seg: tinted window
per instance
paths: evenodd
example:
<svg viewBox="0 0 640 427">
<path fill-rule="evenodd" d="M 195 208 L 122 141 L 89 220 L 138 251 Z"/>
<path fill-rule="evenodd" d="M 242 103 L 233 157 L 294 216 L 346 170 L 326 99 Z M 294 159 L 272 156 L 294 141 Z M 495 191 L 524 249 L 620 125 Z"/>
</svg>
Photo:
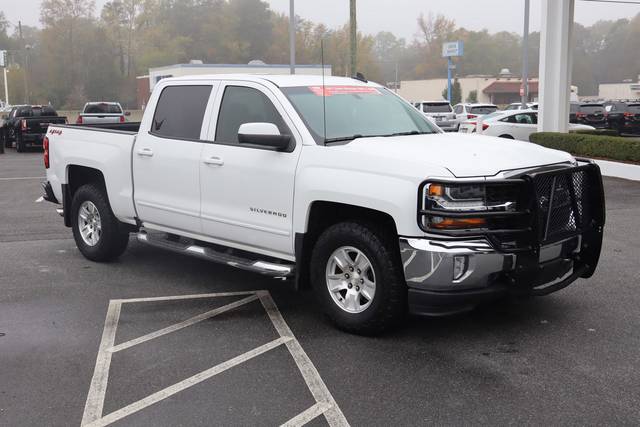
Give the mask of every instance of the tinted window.
<svg viewBox="0 0 640 427">
<path fill-rule="evenodd" d="M 101 103 L 96 104 L 89 104 L 84 108 L 84 113 L 89 114 L 121 114 L 122 111 L 119 105 L 115 104 Z"/>
<path fill-rule="evenodd" d="M 594 114 L 598 113 L 602 114 L 604 111 L 604 106 L 600 104 L 594 104 L 590 105 L 581 105 L 580 108 L 580 112 L 582 112 L 588 114 Z"/>
<path fill-rule="evenodd" d="M 447 103 L 424 103 L 422 104 L 423 108 L 423 112 L 428 113 L 447 113 L 452 111 L 452 110 L 451 106 Z"/>
<path fill-rule="evenodd" d="M 640 113 L 640 104 L 629 104 L 628 106 L 628 110 L 629 112 L 637 114 Z"/>
<path fill-rule="evenodd" d="M 478 106 L 476 107 L 470 107 L 469 111 L 473 114 L 483 115 L 492 113 L 498 110 L 496 106 Z"/>
<path fill-rule="evenodd" d="M 570 105 L 570 112 L 572 113 L 576 113 L 578 112 L 580 108 L 579 104 L 575 104 L 573 103 L 571 104 Z"/>
<path fill-rule="evenodd" d="M 270 100 L 261 91 L 248 87 L 232 86 L 228 86 L 225 90 L 218 119 L 215 140 L 221 142 L 234 143 L 238 143 L 238 132 L 239 128 L 242 124 L 260 122 L 276 124 L 281 134 L 291 134 L 283 121 L 280 115 Z"/>
<path fill-rule="evenodd" d="M 152 133 L 159 136 L 174 138 L 199 139 L 200 135 L 206 107 L 212 88 L 211 86 L 169 86 L 163 90 L 158 101 L 152 125 Z"/>
<path fill-rule="evenodd" d="M 460 114 L 464 111 L 463 110 L 462 106 L 459 105 L 455 107 L 455 112 L 456 114 Z"/>
</svg>

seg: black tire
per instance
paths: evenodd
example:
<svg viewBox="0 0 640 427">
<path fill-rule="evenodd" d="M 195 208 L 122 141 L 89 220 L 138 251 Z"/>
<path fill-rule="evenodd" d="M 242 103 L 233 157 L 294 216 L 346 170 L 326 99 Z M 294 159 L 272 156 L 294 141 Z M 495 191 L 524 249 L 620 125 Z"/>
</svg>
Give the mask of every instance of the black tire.
<svg viewBox="0 0 640 427">
<path fill-rule="evenodd" d="M 514 140 L 514 137 L 510 135 L 506 134 L 505 134 L 498 136 L 501 138 Z"/>
<path fill-rule="evenodd" d="M 20 134 L 17 134 L 16 139 L 16 151 L 19 153 L 21 153 L 25 151 L 26 149 L 21 132 Z"/>
<path fill-rule="evenodd" d="M 78 189 L 75 193 L 71 205 L 71 218 L 73 235 L 77 246 L 80 251 L 87 259 L 98 262 L 106 262 L 114 260 L 120 256 L 126 249 L 129 241 L 129 232 L 128 227 L 117 219 L 111 210 L 105 190 L 102 186 L 95 184 L 86 184 Z M 80 209 L 83 203 L 87 201 L 93 203 L 97 209 L 100 218 L 101 228 L 101 233 L 96 244 L 92 246 L 85 241 L 81 234 L 78 218 Z"/>
<path fill-rule="evenodd" d="M 407 289 L 399 253 L 398 242 L 394 236 L 372 224 L 353 222 L 343 222 L 331 226 L 320 235 L 312 251 L 310 268 L 312 285 L 317 298 L 324 311 L 337 327 L 351 333 L 366 335 L 375 335 L 386 331 L 395 326 L 405 317 L 407 310 Z M 333 299 L 327 286 L 326 273 L 328 262 L 334 251 L 343 246 L 353 247 L 362 252 L 371 263 L 376 280 L 376 290 L 369 306 L 361 313 L 350 313 L 342 309 Z"/>
</svg>

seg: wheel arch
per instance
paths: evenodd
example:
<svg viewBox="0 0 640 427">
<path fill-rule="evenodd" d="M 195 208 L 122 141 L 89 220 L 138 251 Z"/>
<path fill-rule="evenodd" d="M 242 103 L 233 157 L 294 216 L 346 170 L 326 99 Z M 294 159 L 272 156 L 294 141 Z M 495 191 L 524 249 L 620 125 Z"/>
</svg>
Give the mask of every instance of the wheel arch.
<svg viewBox="0 0 640 427">
<path fill-rule="evenodd" d="M 84 185 L 94 183 L 102 187 L 106 191 L 105 179 L 103 173 L 98 169 L 90 167 L 72 164 L 67 166 L 66 176 L 67 174 L 66 184 L 63 184 L 63 200 L 64 222 L 65 226 L 70 227 L 71 225 L 71 204 L 74 195 L 77 190 Z M 107 200 L 109 199 L 106 193 Z"/>
<path fill-rule="evenodd" d="M 350 221 L 362 222 L 379 226 L 395 236 L 398 234 L 396 222 L 392 216 L 385 212 L 366 207 L 331 201 L 318 200 L 311 203 L 308 210 L 307 227 L 305 232 L 296 232 L 295 237 L 296 277 L 296 287 L 300 289 L 309 287 L 309 272 L 311 252 L 320 234 L 330 226 L 341 222 Z"/>
</svg>

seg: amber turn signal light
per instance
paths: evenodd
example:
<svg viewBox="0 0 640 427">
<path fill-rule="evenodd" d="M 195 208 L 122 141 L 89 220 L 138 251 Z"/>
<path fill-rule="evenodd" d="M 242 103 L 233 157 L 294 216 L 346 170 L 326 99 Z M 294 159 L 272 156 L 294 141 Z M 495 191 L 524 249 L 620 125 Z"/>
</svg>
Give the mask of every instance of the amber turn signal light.
<svg viewBox="0 0 640 427">
<path fill-rule="evenodd" d="M 447 218 L 435 217 L 430 224 L 432 228 L 439 229 L 457 229 L 480 228 L 485 227 L 487 224 L 485 218 Z"/>
</svg>

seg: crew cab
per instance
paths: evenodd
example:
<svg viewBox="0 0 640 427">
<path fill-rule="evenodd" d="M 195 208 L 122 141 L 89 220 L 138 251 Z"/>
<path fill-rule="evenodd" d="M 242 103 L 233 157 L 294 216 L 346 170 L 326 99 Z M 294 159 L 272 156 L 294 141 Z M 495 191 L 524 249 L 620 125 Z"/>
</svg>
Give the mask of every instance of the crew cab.
<svg viewBox="0 0 640 427">
<path fill-rule="evenodd" d="M 295 76 L 219 75 L 164 78 L 154 89 L 141 123 L 121 129 L 76 126 L 51 126 L 45 141 L 45 199 L 63 205 L 58 208 L 81 253 L 91 261 L 111 261 L 125 251 L 133 232 L 140 242 L 274 277 L 291 278 L 299 289 L 311 284 L 320 305 L 337 326 L 353 333 L 375 334 L 397 324 L 407 312 L 425 315 L 441 315 L 468 310 L 486 301 L 510 295 L 545 295 L 593 274 L 599 258 L 604 222 L 604 200 L 601 175 L 596 164 L 532 144 L 489 137 L 444 133 L 413 106 L 379 84 L 341 77 Z"/>
<path fill-rule="evenodd" d="M 41 147 L 43 142 L 43 138 L 50 124 L 63 124 L 67 123 L 67 118 L 59 115 L 51 106 L 31 105 L 23 105 L 14 107 L 3 122 L 1 131 L 4 142 L 7 147 L 15 144 L 16 152 L 24 152 L 29 147 Z"/>
<path fill-rule="evenodd" d="M 115 102 L 89 102 L 84 105 L 82 112 L 78 116 L 76 120 L 76 124 L 94 124 L 117 123 L 124 123 L 126 120 L 126 116 L 130 115 L 130 113 L 124 111 L 119 103 Z"/>
</svg>

